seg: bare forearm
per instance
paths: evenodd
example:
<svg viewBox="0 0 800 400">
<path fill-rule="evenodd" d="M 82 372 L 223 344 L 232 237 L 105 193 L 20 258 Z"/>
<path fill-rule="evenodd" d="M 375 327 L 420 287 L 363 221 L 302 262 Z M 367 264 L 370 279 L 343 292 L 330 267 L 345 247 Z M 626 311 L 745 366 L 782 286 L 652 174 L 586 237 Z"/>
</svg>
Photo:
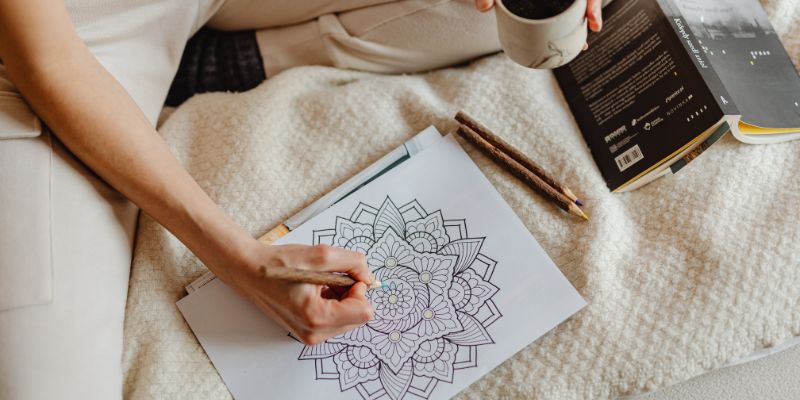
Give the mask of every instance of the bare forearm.
<svg viewBox="0 0 800 400">
<path fill-rule="evenodd" d="M 60 38 L 62 45 L 51 50 L 58 53 L 41 53 L 41 49 L 22 47 L 7 46 L 2 49 L 6 67 L 12 80 L 37 113 L 71 151 L 95 172 L 172 232 L 210 266 L 225 265 L 221 260 L 230 261 L 245 251 L 242 247 L 250 245 L 253 239 L 228 218 L 225 214 L 203 191 L 181 165 L 126 91 L 92 56 L 76 36 Z"/>
<path fill-rule="evenodd" d="M 372 309 L 365 297 L 366 283 L 374 280 L 362 254 L 324 246 L 264 246 L 252 238 L 225 215 L 202 190 L 183 168 L 125 90 L 93 57 L 75 32 L 63 3 L 46 0 L 1 0 L 0 5 L 0 55 L 11 78 L 37 113 L 72 151 L 94 171 L 170 230 L 222 279 L 276 321 L 307 343 L 316 343 L 365 323 L 372 317 Z M 299 283 L 293 284 L 261 277 L 258 272 L 258 265 L 268 265 L 345 272 L 361 280 L 338 300 L 323 296 L 323 287 Z"/>
<path fill-rule="evenodd" d="M 54 66 L 52 70 L 43 72 L 39 78 L 23 89 L 39 114 L 52 128 L 65 145 L 100 176 L 170 230 L 194 251 L 201 254 L 204 250 L 222 251 L 216 241 L 226 241 L 226 236 L 236 236 L 242 232 L 206 195 L 170 152 L 167 146 L 122 87 L 95 61 L 89 57 L 80 57 Z M 83 93 L 79 96 L 64 96 L 68 93 Z M 202 259 L 210 255 L 198 254 Z M 236 241 L 225 245 L 235 245 Z"/>
<path fill-rule="evenodd" d="M 100 68 L 77 61 L 77 65 L 63 65 L 65 71 L 92 71 L 93 74 L 49 73 L 24 90 L 36 99 L 35 108 L 41 109 L 43 118 L 58 127 L 63 141 L 94 170 L 174 233 L 222 279 L 273 319 L 308 344 L 316 344 L 327 338 L 360 326 L 372 318 L 372 309 L 365 296 L 366 282 L 375 281 L 362 254 L 324 246 L 262 246 L 234 224 L 207 196 L 170 153 L 166 145 L 117 83 Z M 360 280 L 339 299 L 332 299 L 322 295 L 323 287 L 304 284 L 288 284 L 284 281 L 262 278 L 254 267 L 262 263 L 268 265 L 345 272 Z M 73 101 L 57 94 L 70 92 L 86 85 L 97 89 L 94 93 Z"/>
</svg>

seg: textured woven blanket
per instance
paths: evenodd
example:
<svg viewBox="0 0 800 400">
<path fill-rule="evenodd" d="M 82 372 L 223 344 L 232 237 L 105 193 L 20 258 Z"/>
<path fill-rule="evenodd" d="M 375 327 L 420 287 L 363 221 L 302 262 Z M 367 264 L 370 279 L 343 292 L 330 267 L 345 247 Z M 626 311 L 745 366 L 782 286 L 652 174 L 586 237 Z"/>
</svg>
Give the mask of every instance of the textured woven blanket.
<svg viewBox="0 0 800 400">
<path fill-rule="evenodd" d="M 430 124 L 448 132 L 456 126 L 451 117 L 462 108 L 549 169 L 586 199 L 591 222 L 572 218 L 538 196 L 464 142 L 467 151 L 587 302 L 586 308 L 479 380 L 459 396 L 467 398 L 603 398 L 648 391 L 684 380 L 800 334 L 800 145 L 800 141 L 773 145 L 745 145 L 728 136 L 680 172 L 629 194 L 611 194 L 604 184 L 551 73 L 517 67 L 501 54 L 478 60 L 469 65 L 412 76 L 388 76 L 316 67 L 299 68 L 282 73 L 246 94 L 202 94 L 182 105 L 159 128 L 175 153 L 206 191 L 254 236 L 260 235 Z M 180 242 L 146 215 L 142 215 L 138 230 L 125 325 L 125 394 L 127 398 L 230 398 L 226 388 L 174 304 L 185 294 L 183 287 L 206 270 Z M 777 0 L 764 2 L 796 65 L 800 65 L 800 0 Z"/>
</svg>

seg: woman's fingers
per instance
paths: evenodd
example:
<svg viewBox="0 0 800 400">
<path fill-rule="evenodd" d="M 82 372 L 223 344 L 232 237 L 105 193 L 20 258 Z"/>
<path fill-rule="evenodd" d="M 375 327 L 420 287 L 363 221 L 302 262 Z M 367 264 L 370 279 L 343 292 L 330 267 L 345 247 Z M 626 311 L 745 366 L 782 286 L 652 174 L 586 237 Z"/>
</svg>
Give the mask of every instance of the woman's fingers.
<svg viewBox="0 0 800 400">
<path fill-rule="evenodd" d="M 273 265 L 324 271 L 333 271 L 347 273 L 359 281 L 348 289 L 305 284 L 301 284 L 265 279 L 246 280 L 242 288 L 249 298 L 258 304 L 266 314 L 288 329 L 299 339 L 309 345 L 317 344 L 332 336 L 351 330 L 368 322 L 373 317 L 373 309 L 366 297 L 367 283 L 374 281 L 374 275 L 370 272 L 363 254 L 325 245 L 310 246 L 296 245 L 269 246 L 270 253 L 264 256 L 264 260 L 272 261 Z"/>
<path fill-rule="evenodd" d="M 317 245 L 309 248 L 309 253 L 310 266 L 317 270 L 328 271 L 343 272 L 362 282 L 371 283 L 375 278 L 367 265 L 365 256 L 360 253 L 324 245 Z"/>
<path fill-rule="evenodd" d="M 298 338 L 307 344 L 316 344 L 330 337 L 346 332 L 363 325 L 373 318 L 373 310 L 365 296 L 367 286 L 362 282 L 358 282 L 346 292 L 342 299 L 327 299 L 317 296 L 309 299 L 299 314 L 300 328 L 296 329 Z"/>
<path fill-rule="evenodd" d="M 602 26 L 602 0 L 587 0 L 587 11 L 586 15 L 588 19 L 589 28 L 596 32 L 601 30 Z M 475 6 L 479 11 L 484 12 L 488 11 L 495 5 L 495 0 L 475 0 Z"/>
<path fill-rule="evenodd" d="M 475 0 L 475 5 L 478 10 L 482 12 L 485 12 L 489 10 L 493 7 L 495 1 L 493 0 Z"/>
<path fill-rule="evenodd" d="M 597 32 L 601 30 L 602 26 L 602 0 L 587 0 L 587 9 L 586 16 L 588 20 L 588 26 L 592 31 Z M 584 43 L 582 50 L 584 51 L 588 49 L 588 43 Z"/>
<path fill-rule="evenodd" d="M 591 30 L 596 32 L 601 30 L 602 26 L 602 0 L 587 0 L 587 11 L 586 15 L 588 19 L 588 25 Z M 475 0 L 475 6 L 479 11 L 484 12 L 488 11 L 495 5 L 495 0 Z"/>
<path fill-rule="evenodd" d="M 331 310 L 331 315 L 335 316 L 336 324 L 340 326 L 353 325 L 361 326 L 373 318 L 373 308 L 367 300 L 365 296 L 367 287 L 363 282 L 358 282 L 350 288 L 340 300 L 326 300 Z"/>
<path fill-rule="evenodd" d="M 602 13 L 601 9 L 602 5 L 602 0 L 587 0 L 587 11 L 586 15 L 588 20 L 588 26 L 592 31 L 597 32 L 601 30 L 602 26 Z"/>
</svg>

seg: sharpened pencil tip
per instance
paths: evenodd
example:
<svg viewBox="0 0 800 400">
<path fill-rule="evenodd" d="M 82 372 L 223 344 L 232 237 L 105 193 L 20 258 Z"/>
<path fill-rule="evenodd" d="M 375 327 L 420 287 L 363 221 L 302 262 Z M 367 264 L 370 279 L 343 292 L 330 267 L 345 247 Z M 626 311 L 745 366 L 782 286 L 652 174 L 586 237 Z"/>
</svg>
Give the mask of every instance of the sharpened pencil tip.
<svg viewBox="0 0 800 400">
<path fill-rule="evenodd" d="M 585 203 L 580 199 L 577 199 L 573 202 L 579 206 L 584 206 Z"/>
<path fill-rule="evenodd" d="M 387 288 L 387 285 L 384 283 L 378 280 L 374 280 L 373 282 L 368 285 L 368 289 L 383 289 Z"/>
<path fill-rule="evenodd" d="M 580 207 L 573 203 L 569 203 L 567 209 L 570 214 L 580 217 L 586 220 L 590 220 L 588 216 Z"/>
</svg>

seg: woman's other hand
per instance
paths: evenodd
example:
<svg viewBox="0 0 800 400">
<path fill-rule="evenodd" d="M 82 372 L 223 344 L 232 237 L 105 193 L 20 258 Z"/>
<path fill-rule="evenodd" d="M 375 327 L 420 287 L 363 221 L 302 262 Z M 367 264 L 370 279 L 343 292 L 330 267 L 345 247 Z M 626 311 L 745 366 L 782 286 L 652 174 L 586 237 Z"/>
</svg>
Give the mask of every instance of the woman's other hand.
<svg viewBox="0 0 800 400">
<path fill-rule="evenodd" d="M 311 345 L 317 344 L 331 337 L 358 327 L 373 319 L 373 310 L 365 295 L 368 283 L 375 279 L 369 270 L 363 254 L 324 245 L 309 246 L 301 245 L 265 245 L 256 241 L 243 266 L 224 269 L 224 273 L 218 276 L 266 314 L 306 344 Z M 259 269 L 261 265 L 346 273 L 360 282 L 348 289 L 338 290 L 316 285 L 267 279 L 260 276 Z"/>
<path fill-rule="evenodd" d="M 587 0 L 587 7 L 586 16 L 588 20 L 588 26 L 592 31 L 597 32 L 602 28 L 602 11 L 601 13 L 602 0 Z M 495 5 L 495 0 L 475 0 L 475 5 L 478 10 L 482 12 L 488 11 Z"/>
</svg>

